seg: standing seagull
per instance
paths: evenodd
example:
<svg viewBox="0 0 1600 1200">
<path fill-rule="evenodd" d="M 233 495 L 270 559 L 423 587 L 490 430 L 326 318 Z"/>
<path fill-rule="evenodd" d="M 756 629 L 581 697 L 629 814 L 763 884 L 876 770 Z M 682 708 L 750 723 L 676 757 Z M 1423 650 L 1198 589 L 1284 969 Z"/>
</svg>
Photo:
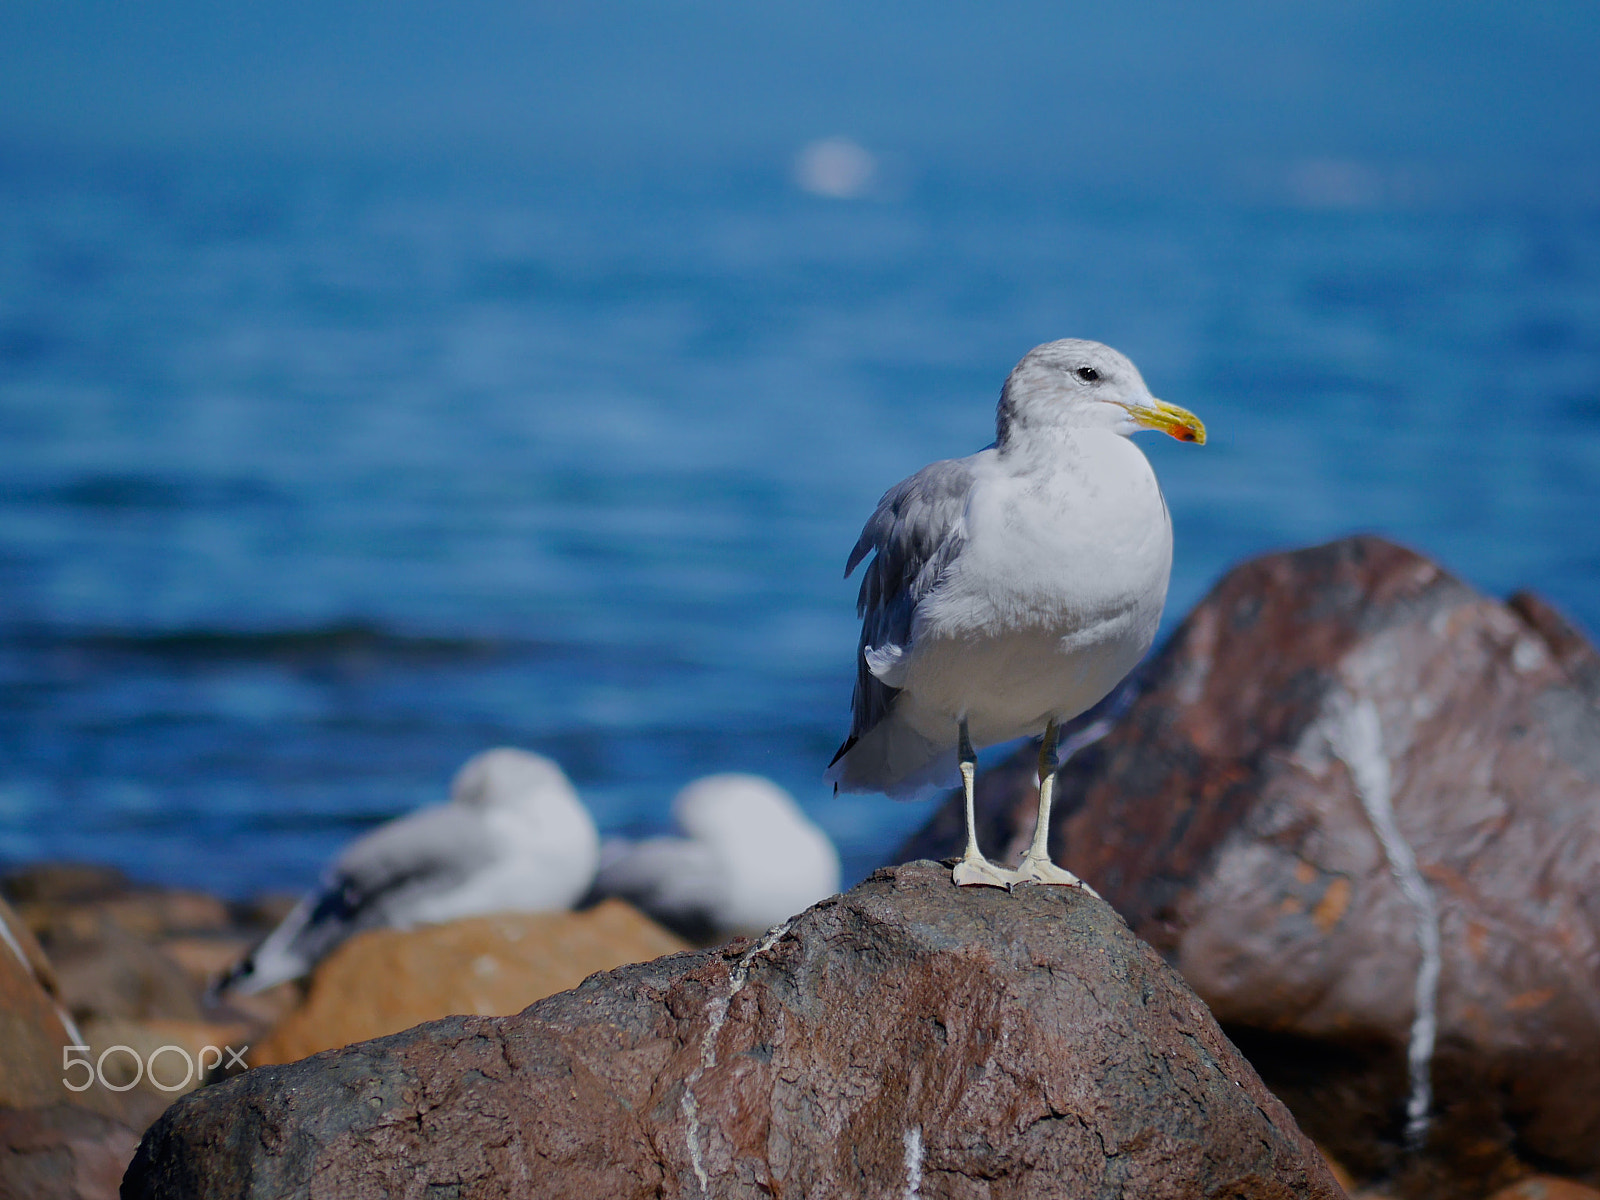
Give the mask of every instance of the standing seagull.
<svg viewBox="0 0 1600 1200">
<path fill-rule="evenodd" d="M 952 783 L 956 764 L 965 788 L 967 847 L 953 874 L 956 884 L 1007 887 L 1023 881 L 1088 887 L 1049 860 L 1047 845 L 1060 725 L 1101 700 L 1146 653 L 1159 626 L 1173 557 L 1170 518 L 1152 467 L 1127 436 L 1147 427 L 1203 445 L 1205 426 L 1189 411 L 1153 398 L 1137 369 L 1123 354 L 1096 342 L 1066 338 L 1035 347 L 1009 374 L 998 401 L 995 443 L 970 457 L 935 462 L 888 490 L 867 523 L 846 564 L 846 577 L 872 551 L 857 600 L 862 629 L 850 733 L 827 771 L 836 789 L 906 795 Z M 975 747 L 1041 733 L 1039 814 L 1032 843 L 1015 873 L 988 861 L 977 846 L 974 816 Z"/>
</svg>

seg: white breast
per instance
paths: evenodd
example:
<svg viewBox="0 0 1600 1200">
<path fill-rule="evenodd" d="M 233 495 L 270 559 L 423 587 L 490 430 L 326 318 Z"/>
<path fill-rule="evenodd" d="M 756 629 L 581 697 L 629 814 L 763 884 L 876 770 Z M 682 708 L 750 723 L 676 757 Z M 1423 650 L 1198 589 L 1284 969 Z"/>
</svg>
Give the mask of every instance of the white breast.
<svg viewBox="0 0 1600 1200">
<path fill-rule="evenodd" d="M 930 734 L 965 715 L 978 745 L 1038 732 L 1048 718 L 1067 719 L 1089 707 L 1110 691 L 1148 649 L 1159 623 L 1171 567 L 1172 545 L 1170 521 L 1153 472 L 1143 454 L 1128 439 L 1106 431 L 1084 430 L 1026 464 L 988 457 L 973 488 L 966 516 L 966 544 L 943 584 L 919 606 L 906 673 L 907 717 Z"/>
</svg>

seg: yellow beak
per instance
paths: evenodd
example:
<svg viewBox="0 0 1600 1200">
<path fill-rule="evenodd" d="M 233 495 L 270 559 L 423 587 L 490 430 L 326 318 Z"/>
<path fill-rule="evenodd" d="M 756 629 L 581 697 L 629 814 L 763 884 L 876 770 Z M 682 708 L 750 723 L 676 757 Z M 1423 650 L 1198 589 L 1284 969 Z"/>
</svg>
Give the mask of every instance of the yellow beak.
<svg viewBox="0 0 1600 1200">
<path fill-rule="evenodd" d="M 1154 400 L 1151 406 L 1129 406 L 1128 411 L 1138 426 L 1163 431 L 1178 440 L 1203 445 L 1207 438 L 1205 426 L 1198 417 L 1184 408 L 1159 400 Z"/>
</svg>

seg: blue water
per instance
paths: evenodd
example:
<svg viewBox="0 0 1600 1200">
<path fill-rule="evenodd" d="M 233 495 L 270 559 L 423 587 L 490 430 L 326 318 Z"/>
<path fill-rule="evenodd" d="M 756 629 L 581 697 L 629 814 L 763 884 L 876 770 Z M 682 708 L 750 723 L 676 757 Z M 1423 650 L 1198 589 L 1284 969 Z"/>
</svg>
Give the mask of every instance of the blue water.
<svg viewBox="0 0 1600 1200">
<path fill-rule="evenodd" d="M 140 877 L 240 893 L 305 886 L 342 842 L 372 823 L 441 797 L 453 768 L 478 748 L 510 742 L 550 753 L 569 770 L 604 831 L 658 829 L 675 788 L 710 770 L 758 770 L 788 786 L 837 840 L 857 877 L 924 819 L 929 806 L 829 795 L 819 777 L 846 725 L 856 627 L 842 560 L 879 492 L 929 459 L 969 453 L 989 441 L 998 383 L 1030 345 L 1056 336 L 1094 336 L 1130 353 L 1157 394 L 1196 410 L 1212 432 L 1203 450 L 1145 436 L 1177 526 L 1169 625 L 1241 556 L 1368 528 L 1411 542 L 1491 593 L 1533 585 L 1593 630 L 1600 615 L 1600 213 L 1556 204 L 1305 207 L 1247 199 L 1087 196 L 1063 187 L 922 177 L 885 200 L 833 201 L 800 194 L 781 171 L 624 179 L 157 160 L 51 162 L 0 158 L 0 860 L 67 857 L 114 862 Z"/>
</svg>

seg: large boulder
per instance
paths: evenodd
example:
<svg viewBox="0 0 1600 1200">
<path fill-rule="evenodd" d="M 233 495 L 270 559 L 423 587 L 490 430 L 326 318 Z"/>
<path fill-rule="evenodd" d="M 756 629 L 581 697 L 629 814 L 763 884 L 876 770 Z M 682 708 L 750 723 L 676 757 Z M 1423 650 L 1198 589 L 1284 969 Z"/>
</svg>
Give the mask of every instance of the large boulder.
<svg viewBox="0 0 1600 1200">
<path fill-rule="evenodd" d="M 762 939 L 611 970 L 508 1018 L 456 1017 L 284 1066 L 261 1068 L 180 1099 L 147 1134 L 122 1186 L 128 1199 L 437 1195 L 476 1197 L 957 1197 L 1326 1198 L 1342 1194 L 1321 1159 L 1188 988 L 1106 905 L 1074 889 L 955 889 L 947 866 L 918 863 L 879 872 L 851 892 L 819 904 Z"/>
<path fill-rule="evenodd" d="M 1361 1177 L 1402 1174 L 1414 1193 L 1481 1195 L 1531 1162 L 1593 1179 L 1600 1171 L 1600 671 L 1600 655 L 1546 604 L 1524 594 L 1508 605 L 1483 596 L 1423 557 L 1374 537 L 1361 537 L 1248 562 L 1228 574 L 1188 617 L 1144 673 L 1140 695 L 1113 730 L 1062 769 L 1050 842 L 1055 859 L 1086 878 L 1181 972 L 1309 1132 Z M 981 793 L 989 845 L 1021 845 L 1031 833 L 1036 794 L 1025 749 Z M 1410 1047 L 1432 1092 L 1426 1155 L 1404 1153 Z M 903 854 L 952 853 L 953 803 Z"/>
</svg>

